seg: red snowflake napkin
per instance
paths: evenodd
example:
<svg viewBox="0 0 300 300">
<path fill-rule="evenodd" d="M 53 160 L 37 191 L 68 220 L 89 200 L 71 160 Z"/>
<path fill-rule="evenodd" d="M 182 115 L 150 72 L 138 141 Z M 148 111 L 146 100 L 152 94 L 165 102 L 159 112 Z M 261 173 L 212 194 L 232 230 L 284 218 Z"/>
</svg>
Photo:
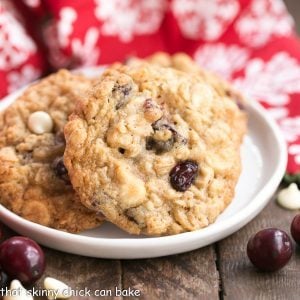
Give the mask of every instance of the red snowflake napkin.
<svg viewBox="0 0 300 300">
<path fill-rule="evenodd" d="M 0 3 L 0 98 L 39 77 L 43 72 L 45 64 L 45 60 L 42 54 L 38 48 L 37 44 L 29 33 L 24 17 L 16 8 L 10 0 L 1 0 Z"/>
<path fill-rule="evenodd" d="M 260 101 L 277 121 L 285 136 L 289 146 L 289 156 L 288 173 L 300 173 L 300 44 L 294 33 L 294 23 L 281 0 L 108 0 L 66 0 L 62 1 L 52 0 L 1 0 L 0 13 L 0 96 L 8 93 L 21 85 L 34 79 L 46 69 L 42 59 L 43 53 L 38 37 L 42 37 L 42 43 L 47 47 L 47 58 L 53 68 L 88 66 L 111 63 L 131 55 L 143 57 L 151 54 L 156 51 L 165 51 L 172 53 L 183 51 L 189 54 L 201 65 L 219 74 L 230 81 L 252 99 Z M 20 8 L 18 13 L 12 6 L 12 1 Z"/>
</svg>

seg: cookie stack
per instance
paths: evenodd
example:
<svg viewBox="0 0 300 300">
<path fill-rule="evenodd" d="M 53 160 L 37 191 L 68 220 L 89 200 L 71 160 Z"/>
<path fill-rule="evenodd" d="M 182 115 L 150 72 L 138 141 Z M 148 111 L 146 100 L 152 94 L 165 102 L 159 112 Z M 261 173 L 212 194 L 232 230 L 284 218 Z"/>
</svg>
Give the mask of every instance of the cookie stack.
<svg viewBox="0 0 300 300">
<path fill-rule="evenodd" d="M 212 223 L 231 201 L 234 195 L 234 190 L 241 171 L 240 156 L 240 147 L 246 128 L 246 117 L 237 104 L 243 99 L 229 84 L 196 66 L 188 56 L 181 54 L 170 56 L 166 54 L 157 54 L 145 60 L 129 59 L 125 65 L 117 64 L 110 67 L 97 79 L 90 79 L 64 70 L 52 75 L 29 87 L 19 99 L 3 113 L 0 119 L 0 202 L 9 209 L 27 219 L 47 226 L 71 232 L 77 232 L 100 225 L 104 218 L 132 234 L 167 235 L 200 229 Z"/>
<path fill-rule="evenodd" d="M 102 218 L 82 205 L 73 189 L 63 162 L 63 157 L 65 146 L 65 140 L 63 130 L 68 117 L 82 93 L 93 87 L 93 81 L 83 76 L 75 75 L 63 70 L 28 87 L 22 95 L 7 109 L 0 115 L 0 202 L 6 207 L 24 218 L 43 225 L 71 232 L 77 232 L 97 226 L 102 222 Z"/>
</svg>

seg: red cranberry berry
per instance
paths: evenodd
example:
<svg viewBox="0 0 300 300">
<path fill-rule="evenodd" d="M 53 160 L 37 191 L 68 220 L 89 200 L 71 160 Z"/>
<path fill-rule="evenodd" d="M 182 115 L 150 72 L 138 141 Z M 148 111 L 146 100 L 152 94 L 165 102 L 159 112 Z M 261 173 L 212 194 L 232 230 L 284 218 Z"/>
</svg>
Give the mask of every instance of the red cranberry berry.
<svg viewBox="0 0 300 300">
<path fill-rule="evenodd" d="M 274 228 L 269 228 L 260 231 L 253 235 L 248 242 L 247 249 L 247 253 L 250 260 L 257 268 L 263 271 L 275 271 L 280 269 L 286 265 L 290 259 L 292 255 L 293 249 L 291 240 L 287 233 L 281 230 Z"/>
<path fill-rule="evenodd" d="M 64 164 L 63 157 L 59 157 L 55 159 L 52 164 L 52 168 L 56 176 L 63 180 L 65 183 L 69 183 L 70 182 L 67 169 L 66 168 Z"/>
<path fill-rule="evenodd" d="M 290 227 L 291 234 L 296 243 L 300 246 L 300 214 L 299 214 L 295 216 L 291 224 L 291 229 Z"/>
<path fill-rule="evenodd" d="M 45 259 L 44 254 L 42 250 L 36 242 L 26 237 L 17 236 L 6 240 L 0 246 L 0 264 L 3 270 L 9 277 L 14 278 L 19 280 L 26 285 L 30 285 L 36 282 L 42 275 L 45 269 Z"/>
</svg>

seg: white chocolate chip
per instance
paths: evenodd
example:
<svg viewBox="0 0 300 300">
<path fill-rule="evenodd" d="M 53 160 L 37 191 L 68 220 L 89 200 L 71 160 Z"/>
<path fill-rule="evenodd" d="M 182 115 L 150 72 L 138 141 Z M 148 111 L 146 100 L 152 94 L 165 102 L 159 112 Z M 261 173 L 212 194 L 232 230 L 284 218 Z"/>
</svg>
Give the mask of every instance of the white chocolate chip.
<svg viewBox="0 0 300 300">
<path fill-rule="evenodd" d="M 50 277 L 46 277 L 44 280 L 44 286 L 47 291 L 48 291 L 47 296 L 49 300 L 56 299 L 66 299 L 71 297 L 72 295 L 71 288 L 67 285 L 61 281 L 58 280 Z"/>
<path fill-rule="evenodd" d="M 9 291 L 7 293 L 3 298 L 3 300 L 33 300 L 33 298 L 29 291 L 28 291 L 24 288 L 19 280 L 13 280 L 10 285 Z"/>
<path fill-rule="evenodd" d="M 52 131 L 53 127 L 53 121 L 50 115 L 47 113 L 43 111 L 36 111 L 29 116 L 27 124 L 29 128 L 33 133 L 38 134 L 48 133 Z"/>
<path fill-rule="evenodd" d="M 300 209 L 300 191 L 295 183 L 293 183 L 289 185 L 289 187 L 284 189 L 280 191 L 277 197 L 277 203 L 284 208 L 291 210 L 295 210 Z"/>
</svg>

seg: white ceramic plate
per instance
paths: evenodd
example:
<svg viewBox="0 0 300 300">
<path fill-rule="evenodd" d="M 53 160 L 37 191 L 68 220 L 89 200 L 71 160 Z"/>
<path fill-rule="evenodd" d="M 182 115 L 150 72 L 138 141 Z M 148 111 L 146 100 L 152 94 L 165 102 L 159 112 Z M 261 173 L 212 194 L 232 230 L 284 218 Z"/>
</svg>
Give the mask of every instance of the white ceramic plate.
<svg viewBox="0 0 300 300">
<path fill-rule="evenodd" d="M 277 188 L 285 171 L 287 160 L 286 144 L 277 127 L 260 105 L 252 101 L 246 108 L 249 119 L 249 129 L 241 150 L 243 170 L 238 183 L 234 200 L 218 218 L 215 223 L 201 230 L 171 236 L 159 237 L 131 236 L 111 224 L 107 223 L 95 229 L 78 234 L 72 234 L 45 227 L 26 220 L 16 215 L 0 205 L 0 219 L 7 225 L 19 233 L 32 238 L 44 246 L 75 254 L 94 257 L 127 259 L 148 258 L 169 255 L 193 250 L 210 244 L 224 238 L 238 230 L 256 216 L 264 207 Z M 0 104 L 0 110 L 11 104 L 22 91 L 21 90 L 8 96 Z M 90 69 L 84 73 L 91 74 L 97 74 L 100 69 Z"/>
</svg>

